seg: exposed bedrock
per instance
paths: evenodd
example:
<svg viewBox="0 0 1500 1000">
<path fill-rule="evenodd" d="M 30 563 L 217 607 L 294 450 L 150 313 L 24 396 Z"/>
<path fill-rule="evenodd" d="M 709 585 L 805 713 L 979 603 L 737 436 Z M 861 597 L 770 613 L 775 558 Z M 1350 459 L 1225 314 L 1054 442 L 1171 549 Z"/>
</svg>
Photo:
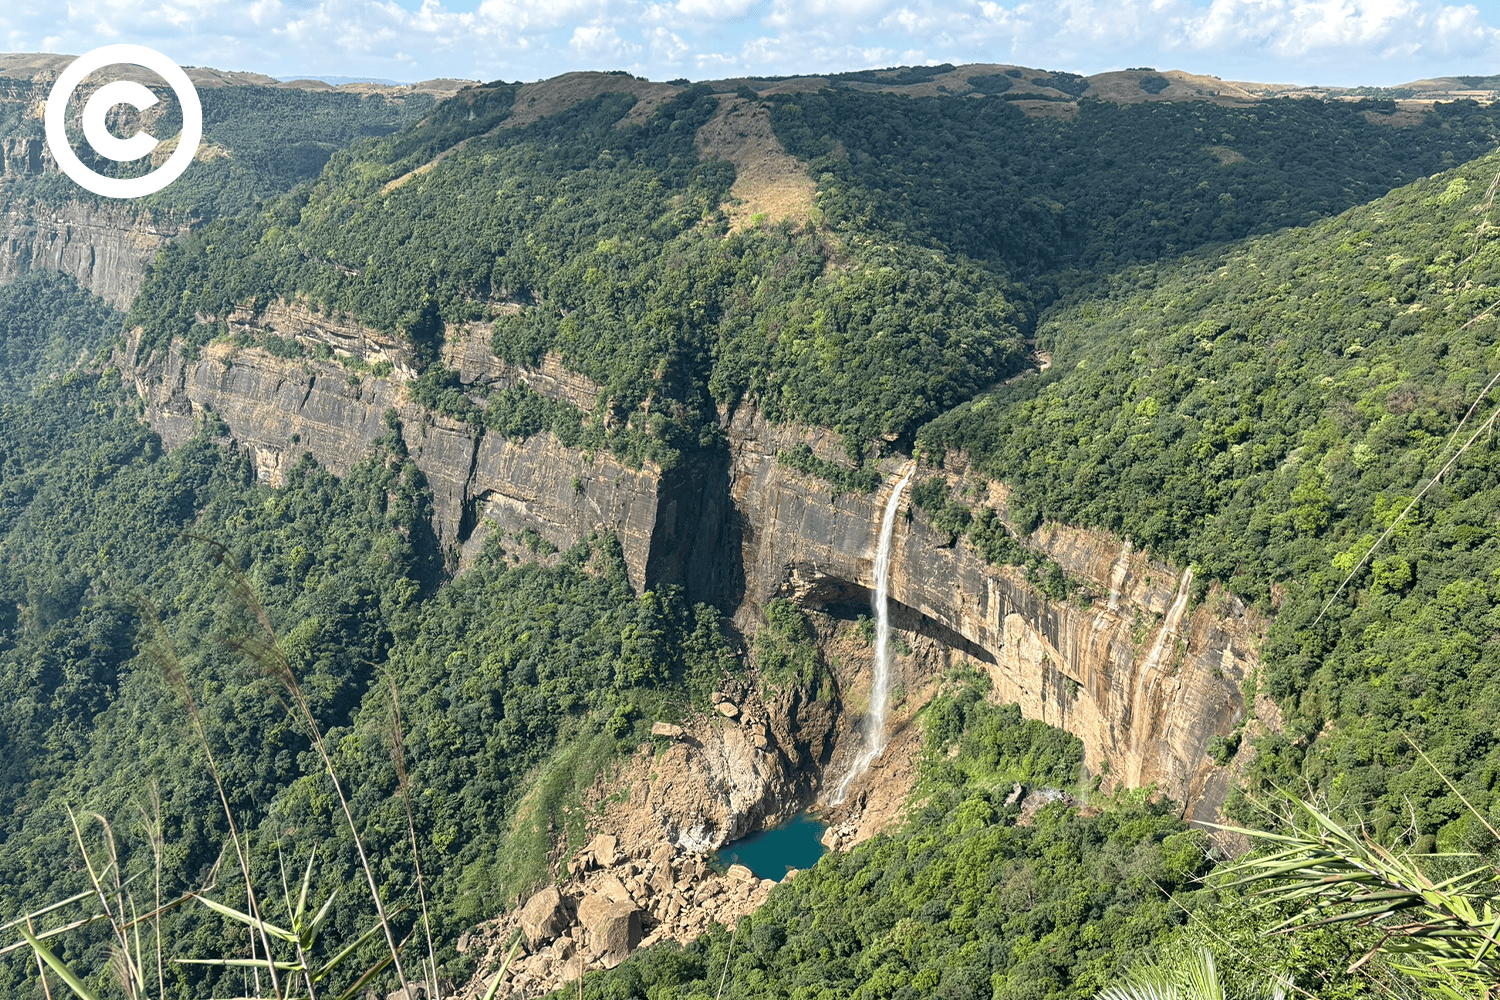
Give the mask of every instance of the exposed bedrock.
<svg viewBox="0 0 1500 1000">
<path fill-rule="evenodd" d="M 1255 663 L 1263 627 L 1240 602 L 1214 588 L 1198 606 L 1188 607 L 1192 575 L 1151 559 L 1106 533 L 1047 524 L 1028 540 L 1101 596 L 1088 604 L 1048 600 L 1016 568 L 988 565 L 962 540 L 952 545 L 919 514 L 897 520 L 891 571 L 894 627 L 935 639 L 946 652 L 941 663 L 898 657 L 891 685 L 918 691 L 951 660 L 983 663 L 999 700 L 1018 702 L 1026 715 L 1062 727 L 1083 739 L 1090 769 L 1132 786 L 1154 783 L 1202 819 L 1212 818 L 1227 788 L 1222 772 L 1206 755 L 1210 739 L 1235 727 L 1243 711 L 1240 682 Z M 878 493 L 832 496 L 826 484 L 777 463 L 777 451 L 805 442 L 831 460 L 838 452 L 834 438 L 797 428 L 769 426 L 752 408 L 742 408 L 729 420 L 732 495 L 743 521 L 745 592 L 740 618 L 747 623 L 753 607 L 775 596 L 789 596 L 808 606 L 867 613 L 881 511 L 896 478 L 898 462 L 891 462 Z M 991 486 L 988 502 L 1005 515 L 1004 489 Z"/>
<path fill-rule="evenodd" d="M 74 277 L 81 286 L 122 310 L 130 304 L 145 277 L 146 269 L 166 242 L 188 231 L 187 225 L 168 220 L 153 221 L 119 204 L 88 204 L 72 201 L 57 205 L 46 203 L 13 204 L 0 213 L 0 283 L 9 282 L 35 270 L 61 271 Z M 21 153 L 12 151 L 6 161 L 13 166 Z"/>
<path fill-rule="evenodd" d="M 189 231 L 187 223 L 165 217 L 153 218 L 123 202 L 88 203 L 79 201 L 45 202 L 6 198 L 6 187 L 27 178 L 59 171 L 42 137 L 13 135 L 0 138 L 0 283 L 11 282 L 35 270 L 59 271 L 73 276 L 80 285 L 120 309 L 126 309 L 143 282 L 147 268 L 166 242 Z M 28 114 L 40 117 L 44 89 L 28 89 L 19 98 L 28 105 Z"/>
<path fill-rule="evenodd" d="M 339 360 L 283 359 L 260 349 L 214 345 L 191 359 L 178 346 L 143 357 L 134 335 L 115 359 L 146 401 L 146 419 L 171 448 L 194 435 L 206 410 L 227 424 L 230 438 L 249 452 L 262 479 L 276 485 L 305 452 L 338 475 L 348 471 L 386 431 L 386 412 L 394 409 L 408 450 L 427 478 L 434 497 L 434 529 L 441 544 L 471 557 L 494 530 L 515 534 L 530 529 L 561 549 L 597 530 L 614 532 L 620 539 L 633 586 L 680 583 L 710 600 L 729 601 L 738 582 L 733 563 L 707 551 L 722 551 L 729 540 L 724 515 L 728 464 L 710 463 L 667 471 L 630 468 L 605 452 L 589 456 L 544 433 L 519 441 L 484 433 L 411 402 L 405 391 L 406 357 L 393 341 L 347 321 L 318 315 L 297 305 L 276 304 L 252 322 L 279 335 L 330 344 L 340 356 L 394 364 L 393 378 L 354 375 Z M 513 367 L 507 375 L 554 396 L 562 392 L 553 361 L 537 372 Z M 229 319 L 232 329 L 248 329 L 253 320 L 239 315 Z"/>
<path fill-rule="evenodd" d="M 170 447 L 190 437 L 206 407 L 218 415 L 271 483 L 306 451 L 335 472 L 347 471 L 385 431 L 386 410 L 396 410 L 408 448 L 434 490 L 436 533 L 443 544 L 470 555 L 490 531 L 533 530 L 561 549 L 594 530 L 610 530 L 620 537 L 633 586 L 682 583 L 692 598 L 716 603 L 752 632 L 760 604 L 779 595 L 844 616 L 867 612 L 879 521 L 899 460 L 892 461 L 877 493 L 832 495 L 827 484 L 777 463 L 777 453 L 803 443 L 831 461 L 842 451 L 832 433 L 766 422 L 750 404 L 722 413 L 728 448 L 670 471 L 629 468 L 605 452 L 586 456 L 545 433 L 520 442 L 485 434 L 411 403 L 404 389 L 410 370 L 398 345 L 359 325 L 279 302 L 258 316 L 236 316 L 230 325 L 331 345 L 338 354 L 393 363 L 390 378 L 354 377 L 339 361 L 283 360 L 258 349 L 210 348 L 192 361 L 176 349 L 143 359 L 132 341 L 118 358 L 146 401 L 146 416 Z M 892 565 L 893 626 L 923 638 L 924 655 L 897 658 L 892 685 L 919 692 L 959 659 L 982 664 L 993 680 L 995 696 L 1082 738 L 1091 770 L 1130 785 L 1154 783 L 1201 819 L 1213 816 L 1227 783 L 1206 753 L 1210 739 L 1235 727 L 1243 710 L 1239 683 L 1253 666 L 1264 626 L 1233 598 L 1212 588 L 1203 603 L 1190 603 L 1191 574 L 1152 560 L 1108 534 L 1047 524 L 1028 539 L 1099 596 L 1088 602 L 1047 600 L 1017 568 L 988 565 L 962 540 L 952 545 L 917 512 L 897 518 Z M 546 395 L 588 405 L 598 389 L 550 359 L 536 370 L 507 365 L 487 355 L 479 331 L 451 332 L 446 358 L 469 382 L 524 383 Z M 1005 490 L 991 485 L 987 502 L 1005 515 Z"/>
</svg>

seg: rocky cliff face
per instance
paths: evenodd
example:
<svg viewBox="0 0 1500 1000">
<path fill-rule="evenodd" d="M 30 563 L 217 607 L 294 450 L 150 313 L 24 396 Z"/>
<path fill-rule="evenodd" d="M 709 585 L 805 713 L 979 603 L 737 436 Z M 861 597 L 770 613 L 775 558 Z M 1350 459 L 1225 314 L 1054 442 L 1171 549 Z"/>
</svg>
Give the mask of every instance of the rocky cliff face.
<svg viewBox="0 0 1500 1000">
<path fill-rule="evenodd" d="M 550 433 L 516 441 L 485 433 L 412 403 L 405 392 L 409 357 L 393 340 L 345 319 L 320 316 L 298 305 L 276 304 L 255 318 L 242 313 L 230 317 L 231 330 L 261 329 L 334 347 L 334 360 L 282 359 L 259 349 L 216 345 L 192 359 L 178 347 L 143 358 L 137 338 L 131 338 L 116 359 L 146 401 L 146 418 L 170 448 L 194 435 L 206 410 L 227 423 L 230 437 L 251 454 L 261 478 L 275 485 L 305 452 L 339 475 L 366 455 L 371 444 L 386 432 L 386 412 L 395 411 L 409 452 L 426 476 L 434 495 L 434 528 L 441 543 L 469 556 L 493 530 L 514 534 L 530 528 L 561 549 L 596 530 L 610 530 L 620 537 L 632 583 L 688 582 L 700 590 L 722 574 L 693 563 L 700 536 L 712 542 L 715 527 L 704 528 L 703 512 L 715 506 L 705 494 L 724 469 L 699 468 L 670 472 L 629 468 L 606 453 L 589 456 L 561 445 Z M 589 389 L 576 375 L 563 379 L 554 360 L 538 372 L 515 368 L 503 374 L 553 396 Z M 392 362 L 390 378 L 356 374 L 338 358 Z"/>
<path fill-rule="evenodd" d="M 410 361 L 399 344 L 357 324 L 279 302 L 259 315 L 236 314 L 230 326 L 328 344 L 340 356 L 392 363 L 391 377 L 355 376 L 337 360 L 279 359 L 261 350 L 216 346 L 194 360 L 176 350 L 144 359 L 132 342 L 119 358 L 147 402 L 147 418 L 171 446 L 193 434 L 202 410 L 216 412 L 271 483 L 305 451 L 336 472 L 347 470 L 385 430 L 386 411 L 394 409 L 410 451 L 433 487 L 437 535 L 444 544 L 471 553 L 489 531 L 533 529 L 559 548 L 601 528 L 620 536 L 634 586 L 683 583 L 693 597 L 732 610 L 741 629 L 753 631 L 759 606 L 779 595 L 847 617 L 868 609 L 880 512 L 901 469 L 889 462 L 885 486 L 874 495 L 831 494 L 827 484 L 777 463 L 777 451 L 805 443 L 830 460 L 840 451 L 831 434 L 767 423 L 748 404 L 722 415 L 729 447 L 719 455 L 669 471 L 628 468 L 607 454 L 583 455 L 546 434 L 518 442 L 486 434 L 417 406 L 404 393 Z M 1083 739 L 1091 768 L 1129 785 L 1154 784 L 1207 819 L 1223 796 L 1223 779 L 1206 754 L 1210 739 L 1233 728 L 1243 713 L 1239 683 L 1256 661 L 1256 644 L 1265 629 L 1237 601 L 1216 592 L 1192 606 L 1190 574 L 1151 560 L 1109 535 L 1048 525 L 1028 540 L 1102 597 L 1086 603 L 1047 600 L 1016 568 L 988 565 L 962 540 L 952 545 L 917 513 L 897 519 L 891 589 L 895 627 L 923 640 L 921 654 L 900 659 L 893 685 L 921 691 L 958 659 L 979 663 L 991 674 L 996 696 Z M 526 383 L 546 395 L 591 406 L 598 388 L 549 359 L 538 371 L 506 365 L 489 355 L 481 331 L 451 331 L 445 359 L 471 382 Z M 745 832 L 732 822 L 686 837 L 700 850 Z M 1005 490 L 991 485 L 987 502 L 1005 515 Z M 852 667 L 842 683 L 855 692 L 866 680 Z M 732 811 L 753 823 L 765 817 L 746 809 Z"/>
<path fill-rule="evenodd" d="M 169 221 L 152 221 L 119 204 L 89 204 L 73 201 L 58 206 L 41 203 L 8 206 L 0 216 L 0 282 L 10 282 L 33 270 L 58 270 L 74 277 L 80 285 L 120 309 L 127 308 L 145 277 L 146 269 L 166 242 L 188 231 L 188 225 Z"/>
<path fill-rule="evenodd" d="M 813 795 L 839 724 L 835 703 L 794 688 L 763 695 L 749 685 L 733 681 L 711 697 L 713 711 L 694 715 L 681 725 L 658 723 L 652 731 L 664 741 L 649 743 L 596 782 L 585 803 L 601 832 L 568 861 L 556 884 L 540 889 L 525 905 L 484 924 L 460 941 L 459 950 L 483 950 L 479 969 L 489 970 L 520 928 L 525 945 L 504 982 L 511 996 L 539 996 L 577 978 L 584 970 L 618 965 L 632 950 L 665 940 L 689 943 L 717 923 L 727 926 L 761 906 L 775 883 L 737 864 L 721 872 L 706 864 L 704 854 L 753 830 L 790 819 Z M 477 1000 L 494 982 L 480 974 L 458 995 Z"/>
<path fill-rule="evenodd" d="M 1028 541 L 1107 598 L 1084 605 L 1048 600 L 1016 568 L 988 565 L 962 540 L 953 545 L 919 515 L 899 518 L 893 540 L 891 595 L 894 627 L 936 640 L 946 652 L 939 662 L 898 659 L 893 685 L 916 690 L 954 659 L 983 663 L 999 700 L 1019 702 L 1025 714 L 1068 730 L 1084 740 L 1089 768 L 1132 786 L 1153 783 L 1202 818 L 1211 818 L 1224 794 L 1221 772 L 1207 757 L 1208 740 L 1233 728 L 1243 713 L 1240 682 L 1256 662 L 1256 646 L 1265 629 L 1238 601 L 1212 590 L 1206 602 L 1190 608 L 1191 574 L 1151 560 L 1108 534 L 1047 525 Z M 801 429 L 770 427 L 749 407 L 729 417 L 732 494 L 744 521 L 745 603 L 739 615 L 775 596 L 789 596 L 808 606 L 864 610 L 874 586 L 874 556 L 881 513 L 900 468 L 891 462 L 881 492 L 832 496 L 826 484 L 778 464 L 775 452 L 805 442 L 832 459 L 833 442 Z M 992 486 L 988 502 L 1005 515 L 1005 490 Z"/>
<path fill-rule="evenodd" d="M 73 276 L 81 285 L 118 308 L 125 309 L 140 288 L 147 267 L 167 241 L 188 231 L 188 224 L 168 219 L 152 220 L 119 201 L 94 204 L 72 201 L 56 204 L 28 202 L 7 204 L 5 188 L 19 178 L 57 172 L 56 164 L 40 136 L 12 135 L 0 138 L 0 283 L 12 281 L 33 270 L 58 270 Z M 49 77 L 33 87 L 13 87 L 0 95 L 0 102 L 23 104 L 25 115 L 39 119 Z"/>
</svg>

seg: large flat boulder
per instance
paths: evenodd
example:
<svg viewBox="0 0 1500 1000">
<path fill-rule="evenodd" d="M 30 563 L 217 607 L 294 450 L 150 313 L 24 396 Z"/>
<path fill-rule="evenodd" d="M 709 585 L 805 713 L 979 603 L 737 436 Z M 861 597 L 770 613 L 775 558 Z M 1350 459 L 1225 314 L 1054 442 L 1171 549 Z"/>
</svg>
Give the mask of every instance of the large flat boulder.
<svg viewBox="0 0 1500 1000">
<path fill-rule="evenodd" d="M 556 886 L 548 886 L 532 896 L 523 907 L 519 916 L 520 926 L 527 939 L 528 947 L 533 950 L 559 936 L 569 925 L 568 913 L 562 896 Z"/>
<path fill-rule="evenodd" d="M 581 900 L 578 909 L 578 919 L 584 930 L 587 949 L 591 956 L 605 968 L 613 968 L 619 965 L 642 940 L 641 913 L 638 907 L 628 902 L 615 902 L 602 895 L 592 894 Z"/>
</svg>

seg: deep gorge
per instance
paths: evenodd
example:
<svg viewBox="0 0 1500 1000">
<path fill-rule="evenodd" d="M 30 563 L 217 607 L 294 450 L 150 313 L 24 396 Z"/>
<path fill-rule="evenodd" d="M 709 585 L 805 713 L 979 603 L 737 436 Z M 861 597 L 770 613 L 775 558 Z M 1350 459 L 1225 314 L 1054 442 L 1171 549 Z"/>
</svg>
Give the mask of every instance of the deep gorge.
<svg viewBox="0 0 1500 1000">
<path fill-rule="evenodd" d="M 277 358 L 258 348 L 212 348 L 196 361 L 174 351 L 144 358 L 130 344 L 115 358 L 146 402 L 145 418 L 171 448 L 192 436 L 206 411 L 225 421 L 228 441 L 250 452 L 263 479 L 276 484 L 283 469 L 305 451 L 336 472 L 346 469 L 383 430 L 386 410 L 397 411 L 408 448 L 433 488 L 437 538 L 459 551 L 471 549 L 490 531 L 535 532 L 559 549 L 598 529 L 619 535 L 636 589 L 680 583 L 692 599 L 716 604 L 752 632 L 757 608 L 778 596 L 817 609 L 867 601 L 874 588 L 874 547 L 880 518 L 879 495 L 831 494 L 828 484 L 778 463 L 777 452 L 805 443 L 829 461 L 839 457 L 832 436 L 813 428 L 769 424 L 749 402 L 721 414 L 727 451 L 667 472 L 630 468 L 606 453 L 584 456 L 544 433 L 519 442 L 484 433 L 404 400 L 400 376 L 351 378 L 337 361 Z M 1090 768 L 1131 786 L 1154 784 L 1198 818 L 1213 817 L 1228 779 L 1207 757 L 1208 741 L 1233 729 L 1242 716 L 1240 682 L 1256 664 L 1255 647 L 1264 627 L 1235 598 L 1221 593 L 1186 611 L 1188 576 L 1101 532 L 1044 524 L 1028 541 L 1107 598 L 1085 606 L 1046 598 L 1014 568 L 988 565 L 965 544 L 951 545 L 919 515 L 897 527 L 891 586 L 895 627 L 933 639 L 942 656 L 920 665 L 902 664 L 897 682 L 917 689 L 960 659 L 983 664 L 998 697 L 1085 740 Z M 398 347 L 346 319 L 328 322 L 305 310 L 273 305 L 264 317 L 238 319 L 239 328 L 269 329 L 372 359 L 399 356 Z M 559 371 L 512 369 L 506 375 L 554 397 L 589 387 L 563 384 Z M 445 351 L 450 358 L 473 357 L 474 345 L 452 330 Z M 890 460 L 881 471 L 895 477 L 901 460 Z M 1005 501 L 997 486 L 991 499 L 1003 514 Z"/>
</svg>

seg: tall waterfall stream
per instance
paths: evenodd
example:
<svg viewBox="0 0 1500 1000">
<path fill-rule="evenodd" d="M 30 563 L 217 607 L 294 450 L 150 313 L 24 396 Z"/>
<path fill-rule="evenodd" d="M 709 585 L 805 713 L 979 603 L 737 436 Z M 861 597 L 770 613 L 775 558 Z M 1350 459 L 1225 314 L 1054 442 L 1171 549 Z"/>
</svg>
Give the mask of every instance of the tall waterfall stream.
<svg viewBox="0 0 1500 1000">
<path fill-rule="evenodd" d="M 833 805 L 842 804 L 851 783 L 862 774 L 885 748 L 885 728 L 890 668 L 889 582 L 893 531 L 902 495 L 915 471 L 914 463 L 896 484 L 883 513 L 875 560 L 876 587 L 872 603 L 876 618 L 876 637 L 874 673 L 870 697 L 870 712 L 864 747 L 840 783 L 831 801 Z"/>
</svg>

